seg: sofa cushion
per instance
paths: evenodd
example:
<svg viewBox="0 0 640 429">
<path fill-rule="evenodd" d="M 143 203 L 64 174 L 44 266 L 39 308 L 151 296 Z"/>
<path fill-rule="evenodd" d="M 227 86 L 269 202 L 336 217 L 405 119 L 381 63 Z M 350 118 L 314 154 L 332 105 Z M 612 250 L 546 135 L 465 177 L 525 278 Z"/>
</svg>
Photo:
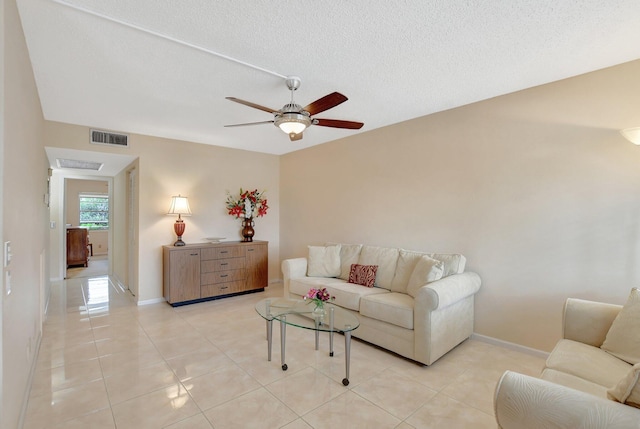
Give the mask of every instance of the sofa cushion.
<svg viewBox="0 0 640 429">
<path fill-rule="evenodd" d="M 613 387 L 621 379 L 626 375 L 631 365 L 600 349 L 586 344 L 566 339 L 562 339 L 556 345 L 546 362 L 546 367 L 573 375 L 603 386 L 607 388 Z"/>
<path fill-rule="evenodd" d="M 412 273 L 418 261 L 425 253 L 411 251 L 403 249 L 399 249 L 399 255 L 395 273 L 392 281 L 391 288 L 391 292 L 407 293 L 407 286 Z"/>
<path fill-rule="evenodd" d="M 407 292 L 411 297 L 415 297 L 419 288 L 427 284 L 440 279 L 443 277 L 444 267 L 443 262 L 436 260 L 424 255 L 419 259 L 409 280 L 407 287 Z"/>
<path fill-rule="evenodd" d="M 339 277 L 341 268 L 340 253 L 340 245 L 332 245 L 330 246 L 308 246 L 308 262 L 307 275 L 311 277 Z"/>
<path fill-rule="evenodd" d="M 591 382 L 579 377 L 552 369 L 548 368 L 543 370 L 540 378 L 558 384 L 600 397 L 605 398 L 607 397 L 607 387 Z"/>
<path fill-rule="evenodd" d="M 633 288 L 626 303 L 614 320 L 601 347 L 604 350 L 621 359 L 632 364 L 640 363 L 640 289 Z"/>
<path fill-rule="evenodd" d="M 358 260 L 358 264 L 363 265 L 377 265 L 378 267 L 375 284 L 375 286 L 389 290 L 391 290 L 391 284 L 395 273 L 399 252 L 399 250 L 395 248 L 387 248 L 371 246 L 363 246 Z"/>
<path fill-rule="evenodd" d="M 352 264 L 350 273 L 348 283 L 356 284 L 368 287 L 374 287 L 378 265 L 368 265 Z"/>
<path fill-rule="evenodd" d="M 608 390 L 608 397 L 619 402 L 639 408 L 640 408 L 640 364 L 635 364 L 629 371 L 625 377 L 614 387 Z"/>
<path fill-rule="evenodd" d="M 444 270 L 443 277 L 464 272 L 466 264 L 466 259 L 463 255 L 459 254 L 445 254 L 434 253 L 427 255 L 432 258 L 444 262 Z"/>
<path fill-rule="evenodd" d="M 343 280 L 334 278 L 304 277 L 290 279 L 289 288 L 290 292 L 297 295 L 302 296 L 306 295 L 310 288 L 320 288 L 325 287 L 331 296 L 335 297 L 333 303 L 344 308 L 359 311 L 361 297 L 376 294 L 385 294 L 390 292 L 380 288 L 369 288 L 358 285 L 348 283 Z"/>
<path fill-rule="evenodd" d="M 360 314 L 375 319 L 395 325 L 408 329 L 413 329 L 413 316 L 414 300 L 408 294 L 390 292 L 382 294 L 364 296 L 361 300 L 360 305 Z"/>
<path fill-rule="evenodd" d="M 358 262 L 359 256 L 362 248 L 362 244 L 340 244 L 340 252 L 341 268 L 339 278 L 346 281 L 349 277 L 351 265 Z M 335 245 L 339 243 L 330 243 L 330 242 L 325 245 Z"/>
</svg>

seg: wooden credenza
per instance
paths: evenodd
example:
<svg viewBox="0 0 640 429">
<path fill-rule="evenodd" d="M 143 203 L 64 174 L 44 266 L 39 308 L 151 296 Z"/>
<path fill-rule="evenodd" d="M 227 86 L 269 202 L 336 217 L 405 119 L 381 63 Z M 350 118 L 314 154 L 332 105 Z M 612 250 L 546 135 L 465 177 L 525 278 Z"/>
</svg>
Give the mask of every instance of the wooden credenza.
<svg viewBox="0 0 640 429">
<path fill-rule="evenodd" d="M 88 264 L 89 255 L 88 246 L 88 231 L 86 228 L 68 227 L 66 233 L 66 244 L 67 256 L 66 260 L 67 268 L 71 266 L 82 265 L 87 268 Z"/>
<path fill-rule="evenodd" d="M 252 242 L 225 242 L 213 244 L 190 244 L 181 247 L 169 246 L 163 246 L 163 294 L 168 303 L 175 306 L 200 301 L 214 299 L 244 293 L 262 291 L 268 284 L 268 241 L 254 241 Z"/>
</svg>

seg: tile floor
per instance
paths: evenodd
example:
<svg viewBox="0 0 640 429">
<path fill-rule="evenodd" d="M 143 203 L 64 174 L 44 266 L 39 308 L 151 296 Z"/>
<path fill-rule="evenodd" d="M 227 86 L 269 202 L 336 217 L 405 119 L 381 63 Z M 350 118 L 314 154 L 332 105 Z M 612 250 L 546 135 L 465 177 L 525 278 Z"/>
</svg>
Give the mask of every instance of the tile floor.
<svg viewBox="0 0 640 429">
<path fill-rule="evenodd" d="M 328 357 L 328 337 L 322 334 L 320 351 L 314 351 L 314 337 L 311 331 L 295 328 L 287 329 L 287 372 L 280 369 L 279 330 L 274 328 L 273 361 L 266 361 L 265 321 L 254 311 L 254 304 L 266 296 L 282 296 L 282 285 L 272 285 L 264 292 L 174 308 L 165 303 L 137 307 L 126 292 L 119 290 L 108 277 L 70 279 L 54 284 L 25 419 L 24 429 L 45 428 L 190 428 L 352 428 L 496 428 L 492 407 L 493 391 L 499 376 L 508 369 L 538 376 L 544 363 L 540 358 L 473 340 L 467 340 L 430 367 L 422 366 L 357 340 L 352 341 L 350 386 L 340 384 L 344 374 L 344 343 L 342 336 L 336 337 L 334 358 Z"/>
</svg>

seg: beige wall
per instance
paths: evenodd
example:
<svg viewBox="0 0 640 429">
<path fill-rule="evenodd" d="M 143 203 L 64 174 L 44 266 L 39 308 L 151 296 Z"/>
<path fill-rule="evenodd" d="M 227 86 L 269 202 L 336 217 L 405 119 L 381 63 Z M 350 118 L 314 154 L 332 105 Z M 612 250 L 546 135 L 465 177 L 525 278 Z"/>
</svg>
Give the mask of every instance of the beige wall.
<svg viewBox="0 0 640 429">
<path fill-rule="evenodd" d="M 281 157 L 281 258 L 306 255 L 306 245 L 331 241 L 361 243 L 428 251 L 461 252 L 468 257 L 468 269 L 479 273 L 484 281 L 476 302 L 476 333 L 548 351 L 560 336 L 562 304 L 568 296 L 622 303 L 640 278 L 640 149 L 619 136 L 618 129 L 640 125 L 640 60 L 627 64 L 390 126 Z"/>
<path fill-rule="evenodd" d="M 49 277 L 47 266 L 48 233 L 47 228 L 48 213 L 43 197 L 46 191 L 48 165 L 43 147 L 44 135 L 44 122 L 17 10 L 15 0 L 3 1 L 4 11 L 2 22 L 4 41 L 2 50 L 4 79 L 2 78 L 4 111 L 2 197 L 3 216 L 2 227 L 3 241 L 11 241 L 12 261 L 7 269 L 11 274 L 11 294 L 0 292 L 2 299 L 1 315 L 2 321 L 2 396 L 0 428 L 19 428 L 20 414 L 28 392 L 29 373 L 35 361 L 35 353 L 41 332 L 42 321 L 41 316 L 43 296 L 46 292 L 46 281 Z"/>
<path fill-rule="evenodd" d="M 240 240 L 241 223 L 225 213 L 226 190 L 237 193 L 240 187 L 266 189 L 271 208 L 267 216 L 256 220 L 256 240 L 269 240 L 269 280 L 274 281 L 281 279 L 279 264 L 279 160 L 278 156 L 139 135 L 131 135 L 129 148 L 116 148 L 88 144 L 89 128 L 79 126 L 46 121 L 47 146 L 125 154 L 138 157 L 139 210 L 137 215 L 139 228 L 138 243 L 139 272 L 145 275 L 138 275 L 137 296 L 140 302 L 162 299 L 162 259 L 161 246 L 175 242 L 173 227 L 176 217 L 166 215 L 172 195 L 187 195 L 193 215 L 185 218 L 186 230 L 183 239 L 189 243 L 202 243 L 206 237 L 225 237 L 229 240 Z M 124 182 L 122 192 L 126 192 L 126 178 L 121 178 L 119 182 Z M 121 246 L 126 246 L 126 234 L 119 242 Z M 126 247 L 114 248 L 115 252 L 126 252 Z M 118 198 L 118 188 L 114 187 L 114 198 Z"/>
</svg>

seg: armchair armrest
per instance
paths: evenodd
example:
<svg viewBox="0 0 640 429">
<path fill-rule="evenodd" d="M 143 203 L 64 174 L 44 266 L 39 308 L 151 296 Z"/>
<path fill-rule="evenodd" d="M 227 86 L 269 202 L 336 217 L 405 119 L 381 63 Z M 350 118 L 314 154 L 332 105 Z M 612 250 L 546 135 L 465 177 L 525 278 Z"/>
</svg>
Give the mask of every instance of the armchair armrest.
<svg viewBox="0 0 640 429">
<path fill-rule="evenodd" d="M 626 405 L 544 380 L 517 373 L 510 371 L 506 371 L 497 384 L 494 397 L 494 412 L 499 427 L 503 429 L 576 428 L 589 429 L 604 428 L 640 428 L 640 410 Z"/>
<path fill-rule="evenodd" d="M 305 277 L 307 270 L 307 258 L 295 258 L 291 259 L 283 260 L 281 267 L 283 274 L 283 278 L 284 298 L 290 298 L 289 287 L 291 278 Z"/>
<path fill-rule="evenodd" d="M 568 298 L 565 303 L 563 317 L 563 338 L 572 340 L 597 347 L 601 346 L 612 323 L 622 307 L 619 305 L 609 304 L 573 298 Z"/>
<path fill-rule="evenodd" d="M 478 292 L 481 285 L 481 280 L 478 274 L 471 272 L 465 272 L 463 273 L 451 275 L 423 286 L 418 290 L 415 298 L 416 304 L 416 308 L 423 308 L 430 311 L 446 307 Z"/>
</svg>

